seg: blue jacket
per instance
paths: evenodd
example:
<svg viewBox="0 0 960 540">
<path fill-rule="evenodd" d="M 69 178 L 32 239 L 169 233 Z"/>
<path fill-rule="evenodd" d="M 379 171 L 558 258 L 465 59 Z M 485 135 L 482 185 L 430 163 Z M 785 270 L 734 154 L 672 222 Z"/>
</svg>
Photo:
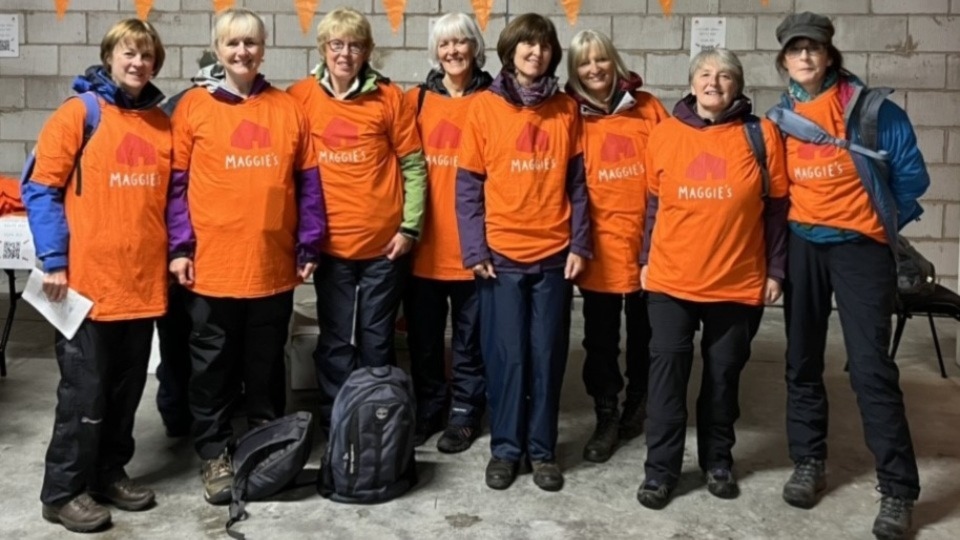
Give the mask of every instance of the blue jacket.
<svg viewBox="0 0 960 540">
<path fill-rule="evenodd" d="M 43 269 L 47 273 L 66 269 L 68 265 L 69 230 L 64 209 L 64 193 L 62 189 L 44 185 L 26 179 L 21 188 L 23 201 L 26 208 L 31 231 L 33 235 L 37 256 L 42 263 Z M 124 93 L 112 80 L 102 66 L 91 66 L 84 75 L 75 77 L 73 88 L 77 93 L 94 92 L 107 103 L 126 109 L 145 109 L 156 106 L 162 101 L 164 96 L 152 83 L 147 85 L 136 101 Z"/>
<path fill-rule="evenodd" d="M 853 161 L 885 231 L 889 245 L 895 249 L 898 231 L 911 221 L 917 220 L 924 210 L 917 201 L 930 185 L 929 175 L 911 123 L 905 111 L 892 101 L 886 100 L 881 105 L 878 112 L 876 150 L 886 153 L 888 174 L 885 182 L 877 162 L 861 154 L 851 152 Z M 839 84 L 849 84 L 853 91 L 848 103 L 844 103 L 847 138 L 858 144 L 865 144 L 861 136 L 858 115 L 850 114 L 862 93 L 868 90 L 856 77 L 842 77 Z M 791 230 L 808 240 L 817 243 L 829 243 L 852 239 L 848 233 L 827 227 L 798 227 L 791 223 Z M 777 106 L 793 110 L 794 100 L 786 91 Z"/>
</svg>

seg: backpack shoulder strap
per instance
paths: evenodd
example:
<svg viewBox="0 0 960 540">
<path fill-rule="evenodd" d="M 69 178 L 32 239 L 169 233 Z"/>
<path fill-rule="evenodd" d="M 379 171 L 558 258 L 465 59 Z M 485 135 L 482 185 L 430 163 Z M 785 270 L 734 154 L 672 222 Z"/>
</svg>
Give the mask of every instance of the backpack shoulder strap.
<svg viewBox="0 0 960 540">
<path fill-rule="evenodd" d="M 422 84 L 417 87 L 419 88 L 417 106 L 416 117 L 419 117 L 426 95 L 427 89 L 425 84 Z"/>
<path fill-rule="evenodd" d="M 765 144 L 759 118 L 753 115 L 748 115 L 744 122 L 745 132 L 752 151 L 760 168 L 762 184 L 761 196 L 765 199 L 769 198 L 770 186 L 770 174 L 767 165 L 767 157 Z"/>
<path fill-rule="evenodd" d="M 782 132 L 802 141 L 822 145 L 830 144 L 880 161 L 886 161 L 886 156 L 862 145 L 845 139 L 832 136 L 818 124 L 794 111 L 783 107 L 774 107 L 768 111 L 767 118 L 774 122 Z"/>
<path fill-rule="evenodd" d="M 101 111 L 99 101 L 97 96 L 94 92 L 88 91 L 78 95 L 79 99 L 84 103 L 86 111 L 84 123 L 84 132 L 83 143 L 80 149 L 81 154 L 83 149 L 97 128 L 99 124 L 101 116 Z"/>
<path fill-rule="evenodd" d="M 870 88 L 861 95 L 857 108 L 859 130 L 862 143 L 864 147 L 873 150 L 877 150 L 877 141 L 879 109 L 887 98 L 894 90 L 890 88 Z"/>
</svg>

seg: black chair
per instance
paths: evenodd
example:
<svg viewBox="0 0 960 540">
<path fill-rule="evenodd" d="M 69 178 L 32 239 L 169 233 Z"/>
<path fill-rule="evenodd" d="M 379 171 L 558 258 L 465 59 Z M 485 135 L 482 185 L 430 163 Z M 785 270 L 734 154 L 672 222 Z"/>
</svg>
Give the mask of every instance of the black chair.
<svg viewBox="0 0 960 540">
<path fill-rule="evenodd" d="M 891 359 L 895 357 L 907 319 L 911 318 L 916 314 L 927 314 L 938 359 L 941 376 L 947 378 L 944 362 L 933 317 L 935 315 L 948 316 L 960 321 L 960 295 L 938 284 L 934 292 L 928 295 L 901 295 L 898 299 L 896 310 L 897 322 L 890 355 Z"/>
</svg>

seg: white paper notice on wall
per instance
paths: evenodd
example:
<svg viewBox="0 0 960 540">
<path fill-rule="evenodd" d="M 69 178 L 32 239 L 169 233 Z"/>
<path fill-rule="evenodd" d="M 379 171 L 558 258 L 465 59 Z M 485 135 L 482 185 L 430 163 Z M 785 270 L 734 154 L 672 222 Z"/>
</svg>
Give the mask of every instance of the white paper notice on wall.
<svg viewBox="0 0 960 540">
<path fill-rule="evenodd" d="M 697 17 L 692 20 L 691 47 L 690 56 L 692 58 L 704 49 L 720 48 L 725 47 L 726 35 L 726 23 L 725 18 L 719 17 Z"/>
<path fill-rule="evenodd" d="M 27 218 L 23 216 L 7 216 L 0 219 L 0 268 L 7 269 L 23 269 L 28 270 L 34 268 L 36 264 L 35 249 Z"/>
<path fill-rule="evenodd" d="M 19 15 L 15 14 L 8 14 L 0 13 L 0 58 L 9 57 L 19 57 Z"/>
</svg>

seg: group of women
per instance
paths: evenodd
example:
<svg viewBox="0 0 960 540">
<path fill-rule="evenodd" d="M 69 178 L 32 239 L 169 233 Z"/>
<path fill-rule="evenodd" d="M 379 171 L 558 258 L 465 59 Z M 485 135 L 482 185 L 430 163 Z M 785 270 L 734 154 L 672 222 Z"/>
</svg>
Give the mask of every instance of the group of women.
<svg viewBox="0 0 960 540">
<path fill-rule="evenodd" d="M 101 63 L 77 79 L 76 89 L 97 94 L 103 119 L 87 145 L 81 100 L 69 100 L 50 118 L 37 143 L 37 168 L 23 192 L 50 298 L 59 300 L 68 286 L 94 299 L 95 308 L 74 337 L 56 336 L 61 382 L 42 495 L 44 518 L 81 531 L 97 529 L 112 519 L 102 501 L 130 511 L 149 507 L 155 495 L 123 472 L 133 452 L 132 419 L 144 385 L 151 321 L 165 310 L 167 268 L 183 288 L 190 325 L 189 411 L 207 501 L 229 501 L 231 419 L 240 403 L 251 427 L 284 413 L 283 349 L 295 285 L 314 273 L 320 336 L 315 356 L 324 423 L 340 385 L 356 367 L 395 363 L 393 327 L 399 305 L 404 304 L 416 394 L 418 443 L 443 430 L 436 446 L 446 453 L 466 450 L 481 432 L 481 417 L 488 406 L 492 449 L 484 480 L 493 489 L 507 489 L 527 462 L 540 489 L 559 491 L 565 482 L 556 453 L 560 391 L 567 360 L 573 284 L 583 292 L 584 384 L 595 405 L 596 427 L 582 454 L 587 461 L 606 462 L 620 442 L 646 431 L 647 457 L 638 502 L 653 510 L 666 506 L 680 476 L 687 419 L 686 392 L 698 329 L 704 363 L 697 407 L 697 454 L 710 494 L 729 499 L 739 495 L 732 454 L 739 408 L 739 380 L 764 309 L 784 292 L 787 327 L 787 432 L 795 468 L 782 493 L 793 506 L 812 507 L 825 485 L 826 395 L 821 374 L 831 294 L 835 294 L 868 444 L 875 456 L 882 503 L 873 531 L 881 539 L 906 535 L 920 486 L 895 365 L 886 353 L 896 283 L 889 231 L 919 216 L 917 201 L 929 182 L 912 128 L 902 109 L 887 101 L 879 109 L 877 146 L 887 158 L 885 182 L 895 204 L 877 204 L 864 183 L 882 178 L 847 152 L 781 135 L 774 123 L 753 116 L 739 59 L 727 49 L 705 50 L 690 61 L 690 91 L 669 114 L 626 65 L 607 35 L 590 30 L 579 31 L 569 46 L 566 93 L 555 75 L 563 54 L 553 23 L 536 13 L 512 18 L 495 47 L 503 68 L 494 78 L 484 71 L 485 44 L 475 21 L 463 14 L 447 14 L 432 26 L 427 49 L 432 68 L 423 84 L 404 92 L 372 67 L 373 36 L 366 17 L 349 8 L 328 12 L 318 27 L 319 66 L 286 92 L 273 88 L 260 73 L 266 34 L 261 18 L 246 9 L 229 9 L 218 15 L 211 38 L 220 73 L 182 95 L 169 121 L 156 107 L 162 97 L 150 81 L 163 64 L 163 47 L 152 25 L 132 19 L 116 24 L 102 41 Z M 865 86 L 843 67 L 829 18 L 806 13 L 789 15 L 779 27 L 777 67 L 790 79 L 781 106 L 820 124 L 835 137 L 859 140 L 855 108 Z M 445 373 L 444 333 L 448 314 L 453 323 L 451 374 Z M 619 368 L 621 312 L 626 318 L 626 382 Z M 125 175 L 152 181 L 123 183 Z"/>
</svg>

